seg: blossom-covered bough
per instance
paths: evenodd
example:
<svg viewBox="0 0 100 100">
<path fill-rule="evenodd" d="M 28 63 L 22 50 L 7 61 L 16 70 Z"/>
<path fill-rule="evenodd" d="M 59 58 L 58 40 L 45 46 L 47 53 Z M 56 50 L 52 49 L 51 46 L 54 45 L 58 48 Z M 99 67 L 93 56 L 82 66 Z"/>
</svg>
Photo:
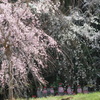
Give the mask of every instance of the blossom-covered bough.
<svg viewBox="0 0 100 100">
<path fill-rule="evenodd" d="M 24 3 L 19 0 L 15 3 L 10 3 L 6 0 L 1 3 L 0 6 L 0 86 L 2 86 L 2 88 L 5 88 L 5 86 L 8 86 L 9 92 L 9 100 L 12 100 L 13 96 L 14 95 L 18 96 L 22 94 L 21 92 L 28 87 L 29 82 L 28 78 L 28 74 L 31 73 L 36 83 L 42 85 L 40 84 L 46 85 L 47 82 L 45 80 L 42 76 L 42 74 L 41 69 L 45 69 L 48 67 L 47 62 L 50 58 L 50 55 L 48 55 L 46 49 L 49 48 L 55 48 L 56 52 L 59 52 L 60 54 L 60 49 L 59 51 L 58 46 L 55 40 L 44 32 L 40 27 L 39 29 L 39 21 L 36 15 L 31 12 L 30 8 L 27 3 Z M 55 69 L 55 66 L 52 66 L 51 70 Z"/>
</svg>

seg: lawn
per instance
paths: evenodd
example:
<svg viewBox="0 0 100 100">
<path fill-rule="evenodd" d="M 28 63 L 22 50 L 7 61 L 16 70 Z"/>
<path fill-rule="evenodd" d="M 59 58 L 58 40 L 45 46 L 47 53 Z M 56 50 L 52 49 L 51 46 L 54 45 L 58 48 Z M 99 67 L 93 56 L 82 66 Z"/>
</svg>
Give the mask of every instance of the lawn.
<svg viewBox="0 0 100 100">
<path fill-rule="evenodd" d="M 44 98 L 34 98 L 36 99 L 32 98 L 28 99 L 31 100 L 100 100 L 100 92 L 96 92 L 94 93 L 84 94 L 80 94 L 67 96 L 56 96 Z M 17 99 L 20 100 L 25 100 L 23 99 Z M 68 99 L 69 98 L 71 99 Z"/>
</svg>

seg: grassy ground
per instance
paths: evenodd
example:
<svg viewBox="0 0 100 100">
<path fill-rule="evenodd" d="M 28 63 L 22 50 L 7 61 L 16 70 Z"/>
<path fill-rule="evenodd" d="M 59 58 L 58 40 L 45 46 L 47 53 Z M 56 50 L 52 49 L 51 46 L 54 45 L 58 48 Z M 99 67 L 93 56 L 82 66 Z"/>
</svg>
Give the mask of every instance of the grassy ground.
<svg viewBox="0 0 100 100">
<path fill-rule="evenodd" d="M 31 100 L 100 100 L 100 92 L 94 92 L 96 93 L 83 94 L 79 94 L 72 96 L 73 95 L 67 96 L 57 96 L 44 98 L 39 98 L 33 99 L 35 98 L 28 99 Z M 25 100 L 23 99 L 17 99 L 20 100 Z M 69 99 L 67 98 L 72 97 Z"/>
</svg>

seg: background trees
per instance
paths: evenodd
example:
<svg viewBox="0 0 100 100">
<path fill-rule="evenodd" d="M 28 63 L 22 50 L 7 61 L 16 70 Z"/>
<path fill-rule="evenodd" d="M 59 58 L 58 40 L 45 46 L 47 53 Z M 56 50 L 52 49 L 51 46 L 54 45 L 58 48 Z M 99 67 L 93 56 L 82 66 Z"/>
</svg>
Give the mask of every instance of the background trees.
<svg viewBox="0 0 100 100">
<path fill-rule="evenodd" d="M 74 6 L 76 7 L 71 7 L 70 11 L 68 16 L 66 16 L 66 13 L 61 13 L 63 12 L 62 9 L 60 9 L 62 3 L 56 3 L 57 6 L 55 8 L 53 7 L 51 7 L 47 14 L 44 9 L 44 11 L 39 18 L 41 21 L 41 27 L 45 32 L 51 36 L 57 41 L 62 52 L 64 56 L 60 57 L 59 56 L 59 61 L 58 61 L 61 66 L 58 72 L 59 76 L 60 74 L 61 81 L 65 82 L 64 81 L 66 80 L 65 84 L 82 84 L 80 85 L 92 84 L 96 85 L 97 84 L 96 81 L 99 76 L 98 71 L 99 71 L 97 67 L 95 67 L 94 62 L 96 61 L 95 56 L 93 52 L 95 51 L 93 50 L 99 48 L 99 44 L 97 43 L 100 29 L 96 27 L 100 26 L 100 24 L 99 20 L 100 16 L 97 12 L 99 12 L 98 9 L 99 9 L 98 0 L 96 1 L 93 0 L 89 1 L 88 0 L 86 1 L 80 2 L 78 6 L 76 5 Z M 69 7 L 73 5 L 71 4 L 69 4 Z M 68 9 L 64 10 L 67 12 Z M 94 53 L 96 54 L 97 54 L 98 51 Z M 65 1 L 62 2 L 65 3 Z M 54 13 L 51 12 L 54 11 Z M 82 81 L 85 80 L 85 82 Z M 77 2 L 75 3 L 77 4 Z M 62 73 L 63 71 L 63 75 Z M 59 8 L 56 8 L 57 7 Z M 99 54 L 98 55 L 99 57 Z M 73 77 L 74 76 L 76 77 Z"/>
</svg>

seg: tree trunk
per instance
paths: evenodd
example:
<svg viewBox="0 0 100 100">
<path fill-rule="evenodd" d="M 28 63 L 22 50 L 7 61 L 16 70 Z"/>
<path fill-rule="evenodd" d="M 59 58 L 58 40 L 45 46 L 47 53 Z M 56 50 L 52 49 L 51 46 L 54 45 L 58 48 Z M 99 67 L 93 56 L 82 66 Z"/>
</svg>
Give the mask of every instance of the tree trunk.
<svg viewBox="0 0 100 100">
<path fill-rule="evenodd" d="M 5 48 L 5 53 L 8 61 L 8 65 L 9 75 L 9 79 L 8 90 L 9 88 L 8 93 L 8 100 L 14 100 L 13 95 L 13 90 L 14 86 L 13 79 L 13 72 L 12 68 L 13 64 L 11 60 L 12 50 L 11 52 L 10 44 L 8 38 L 10 36 L 10 32 L 9 34 L 5 40 L 4 44 L 3 44 Z"/>
<path fill-rule="evenodd" d="M 13 97 L 13 90 L 12 86 L 13 85 L 9 86 L 9 95 L 8 100 L 14 100 Z"/>
<path fill-rule="evenodd" d="M 9 88 L 8 93 L 8 100 L 14 100 L 13 95 L 13 90 L 14 86 L 13 79 L 13 72 L 12 68 L 13 64 L 11 60 L 11 53 L 10 49 L 8 49 L 9 51 L 7 56 L 8 60 L 8 64 L 9 68 L 8 66 L 9 74 L 9 78 L 10 82 L 9 80 L 8 90 Z"/>
<path fill-rule="evenodd" d="M 9 91 L 7 92 L 9 92 L 8 96 L 8 100 L 14 100 L 13 95 L 13 85 L 14 87 L 13 81 L 13 77 L 12 68 L 12 64 L 10 60 L 8 60 L 9 62 L 9 74 L 10 78 L 9 87 Z"/>
</svg>

